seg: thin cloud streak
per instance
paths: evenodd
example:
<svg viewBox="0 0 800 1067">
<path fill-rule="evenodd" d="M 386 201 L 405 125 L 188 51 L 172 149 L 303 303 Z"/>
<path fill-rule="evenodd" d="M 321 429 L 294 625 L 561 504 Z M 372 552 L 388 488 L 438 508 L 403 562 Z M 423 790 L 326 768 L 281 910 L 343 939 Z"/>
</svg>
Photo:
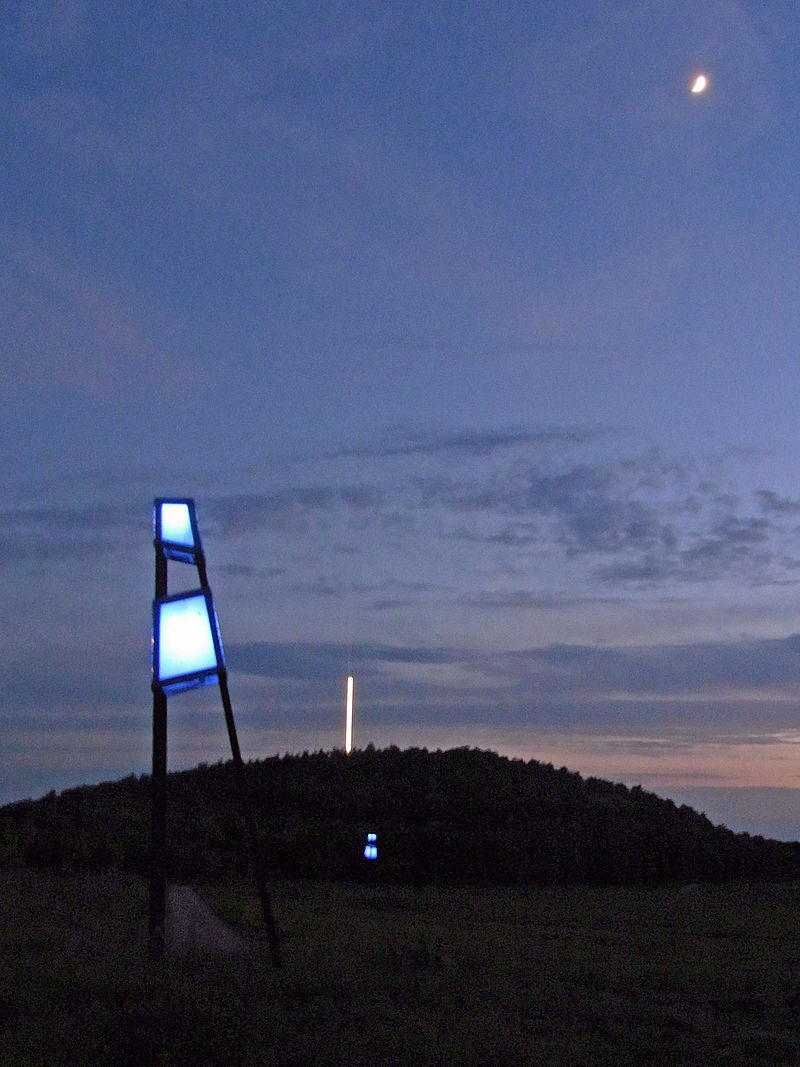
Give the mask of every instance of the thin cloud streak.
<svg viewBox="0 0 800 1067">
<path fill-rule="evenodd" d="M 451 456 L 488 456 L 497 452 L 520 446 L 542 446 L 583 444 L 610 431 L 571 428 L 544 430 L 510 429 L 505 431 L 495 430 L 474 430 L 446 433 L 415 430 L 409 427 L 395 427 L 380 441 L 371 444 L 343 447 L 329 454 L 331 459 L 356 457 L 363 458 L 447 454 Z"/>
</svg>

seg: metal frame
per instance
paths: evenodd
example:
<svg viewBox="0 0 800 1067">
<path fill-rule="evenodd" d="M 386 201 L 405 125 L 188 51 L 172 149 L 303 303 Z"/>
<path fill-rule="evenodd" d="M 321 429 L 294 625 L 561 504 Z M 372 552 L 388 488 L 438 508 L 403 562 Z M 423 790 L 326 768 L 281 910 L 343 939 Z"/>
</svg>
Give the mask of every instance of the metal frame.
<svg viewBox="0 0 800 1067">
<path fill-rule="evenodd" d="M 205 559 L 199 535 L 194 502 L 191 498 L 157 498 L 154 503 L 153 522 L 155 554 L 155 592 L 153 606 L 152 642 L 153 741 L 152 766 L 150 895 L 149 908 L 149 948 L 152 959 L 160 959 L 164 955 L 166 912 L 166 811 L 167 789 L 167 698 L 170 693 L 218 682 L 248 842 L 250 863 L 256 884 L 266 928 L 270 952 L 274 965 L 280 968 L 282 964 L 277 928 L 273 916 L 264 863 L 236 731 L 217 617 L 207 578 Z M 159 606 L 167 602 L 199 594 L 206 598 L 217 661 L 216 669 L 202 670 L 162 681 L 158 679 L 159 641 Z M 192 546 L 163 540 L 161 533 L 161 506 L 166 503 L 187 504 L 194 542 Z M 201 589 L 169 597 L 167 563 L 169 559 L 197 566 Z"/>
</svg>

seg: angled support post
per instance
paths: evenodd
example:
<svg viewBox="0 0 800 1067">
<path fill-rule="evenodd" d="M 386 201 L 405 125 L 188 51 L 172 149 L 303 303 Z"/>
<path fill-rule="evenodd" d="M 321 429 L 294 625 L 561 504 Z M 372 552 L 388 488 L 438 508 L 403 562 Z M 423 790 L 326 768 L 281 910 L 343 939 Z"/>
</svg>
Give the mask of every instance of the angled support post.
<svg viewBox="0 0 800 1067">
<path fill-rule="evenodd" d="M 278 933 L 273 914 L 262 851 L 258 837 L 252 802 L 246 779 L 244 767 L 238 742 L 227 680 L 227 672 L 223 669 L 219 674 L 219 684 L 239 795 L 244 818 L 250 856 L 251 871 L 255 881 L 266 929 L 272 962 L 278 968 L 282 968 L 282 961 Z"/>
</svg>

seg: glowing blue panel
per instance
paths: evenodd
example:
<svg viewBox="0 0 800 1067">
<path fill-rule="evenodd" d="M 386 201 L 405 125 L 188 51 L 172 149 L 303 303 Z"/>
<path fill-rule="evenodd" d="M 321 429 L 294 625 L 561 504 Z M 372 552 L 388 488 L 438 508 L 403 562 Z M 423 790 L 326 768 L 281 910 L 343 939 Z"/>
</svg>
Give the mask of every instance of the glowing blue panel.
<svg viewBox="0 0 800 1067">
<path fill-rule="evenodd" d="M 209 590 L 205 589 L 191 593 L 157 599 L 154 604 L 153 633 L 153 669 L 154 685 L 168 693 L 211 683 L 217 679 L 219 670 L 225 668 L 216 615 Z"/>
<path fill-rule="evenodd" d="M 369 860 L 373 860 L 377 859 L 378 851 L 376 843 L 377 839 L 377 835 L 374 833 L 367 833 L 367 844 L 364 849 L 364 857 Z"/>
<path fill-rule="evenodd" d="M 188 499 L 157 499 L 154 503 L 153 524 L 156 543 L 166 558 L 192 563 L 197 563 L 197 556 L 202 553 L 196 518 L 194 500 Z"/>
<path fill-rule="evenodd" d="M 192 528 L 189 506 L 186 502 L 162 502 L 161 507 L 161 536 L 162 540 L 189 547 L 194 547 L 194 534 Z"/>
</svg>

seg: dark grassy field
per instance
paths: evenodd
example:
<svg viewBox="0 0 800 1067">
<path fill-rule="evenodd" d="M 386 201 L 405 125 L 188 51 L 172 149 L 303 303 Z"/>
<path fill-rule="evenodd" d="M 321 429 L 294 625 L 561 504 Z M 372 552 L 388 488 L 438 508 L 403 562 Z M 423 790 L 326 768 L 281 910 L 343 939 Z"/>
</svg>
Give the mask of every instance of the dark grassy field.
<svg viewBox="0 0 800 1067">
<path fill-rule="evenodd" d="M 146 885 L 120 873 L 63 877 L 19 871 L 0 874 L 0 1063 L 48 1065 L 427 1064 L 615 1064 L 800 1065 L 800 886 L 787 884 L 628 888 L 423 889 L 292 883 L 275 885 L 274 908 L 283 937 L 284 971 L 275 972 L 264 949 L 260 914 L 248 886 L 206 886 L 200 891 L 225 919 L 260 942 L 255 960 L 171 956 L 155 967 L 145 956 Z"/>
</svg>

